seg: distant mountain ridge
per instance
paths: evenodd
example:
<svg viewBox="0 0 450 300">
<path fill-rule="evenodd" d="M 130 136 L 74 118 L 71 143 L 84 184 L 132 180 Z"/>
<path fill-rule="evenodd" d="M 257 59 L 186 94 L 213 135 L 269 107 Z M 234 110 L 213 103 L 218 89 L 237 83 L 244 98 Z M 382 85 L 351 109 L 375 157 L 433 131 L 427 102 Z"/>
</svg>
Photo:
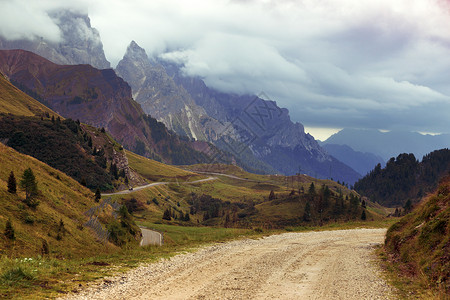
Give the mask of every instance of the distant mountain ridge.
<svg viewBox="0 0 450 300">
<path fill-rule="evenodd" d="M 186 77 L 180 70 L 181 66 L 170 63 L 159 58 L 149 58 L 143 49 L 133 41 L 129 46 L 123 59 L 118 64 L 116 72 L 129 82 L 137 101 L 143 105 L 144 110 L 177 132 L 194 138 L 207 140 L 238 157 L 247 161 L 255 158 L 268 165 L 276 172 L 286 174 L 306 173 L 321 178 L 332 178 L 352 183 L 359 178 L 359 174 L 324 151 L 310 135 L 305 133 L 302 124 L 291 122 L 288 110 L 278 107 L 275 102 L 250 95 L 238 95 L 219 92 L 207 87 L 201 78 Z"/>
<path fill-rule="evenodd" d="M 303 125 L 299 123 L 293 123 L 289 116 L 289 111 L 285 108 L 281 108 L 263 93 L 259 96 L 230 94 L 217 91 L 208 87 L 200 78 L 187 77 L 182 74 L 180 67 L 166 62 L 165 67 L 177 83 L 190 93 L 197 104 L 204 108 L 210 116 L 222 122 L 230 122 L 233 128 L 244 137 L 243 141 L 252 151 L 256 157 L 269 164 L 280 173 L 291 175 L 298 173 L 305 173 L 318 178 L 332 178 L 351 183 L 357 180 L 360 176 L 357 172 L 328 154 L 311 135 L 305 133 Z"/>
<path fill-rule="evenodd" d="M 365 175 L 369 172 L 378 164 L 384 165 L 385 161 L 381 157 L 371 153 L 365 152 L 356 151 L 347 145 L 327 144 L 322 144 L 322 147 L 330 154 L 351 167 L 360 174 Z"/>
<path fill-rule="evenodd" d="M 421 159 L 426 154 L 438 149 L 446 148 L 450 147 L 450 134 L 434 135 L 423 135 L 419 133 L 411 132 L 400 132 L 398 131 L 384 132 L 374 129 L 344 129 L 328 138 L 323 144 L 330 144 L 347 145 L 356 151 L 372 153 L 381 157 L 386 161 L 402 153 L 413 153 L 416 157 Z"/>
</svg>

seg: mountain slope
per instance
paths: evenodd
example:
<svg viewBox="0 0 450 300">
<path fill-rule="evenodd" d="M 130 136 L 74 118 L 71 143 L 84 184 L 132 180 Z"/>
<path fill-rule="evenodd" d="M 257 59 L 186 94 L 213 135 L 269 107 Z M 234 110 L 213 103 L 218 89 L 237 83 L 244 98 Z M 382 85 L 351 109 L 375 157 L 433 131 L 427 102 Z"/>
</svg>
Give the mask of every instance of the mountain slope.
<svg viewBox="0 0 450 300">
<path fill-rule="evenodd" d="M 42 254 L 43 240 L 47 241 L 50 253 L 62 257 L 78 257 L 110 252 L 115 249 L 112 245 L 99 242 L 94 233 L 83 225 L 89 218 L 83 213 L 95 205 L 92 192 L 65 174 L 35 159 L 20 153 L 0 143 L 0 160 L 2 164 L 0 171 L 0 195 L 2 199 L 0 207 L 0 227 L 5 228 L 6 221 L 10 219 L 14 228 L 16 239 L 12 241 L 1 235 L 0 240 L 0 253 L 10 256 L 24 256 L 33 257 Z M 40 203 L 35 209 L 31 209 L 22 202 L 25 197 L 24 192 L 18 187 L 18 194 L 12 194 L 7 191 L 7 182 L 9 174 L 13 171 L 18 183 L 26 168 L 31 168 L 36 177 L 39 194 L 38 198 Z M 63 222 L 64 234 L 60 229 L 60 221 Z M 58 233 L 62 234 L 59 238 Z"/>
<path fill-rule="evenodd" d="M 398 131 L 382 132 L 378 130 L 360 129 L 343 129 L 326 140 L 323 144 L 330 144 L 347 145 L 356 151 L 372 153 L 381 157 L 386 161 L 392 157 L 396 157 L 401 153 L 413 153 L 417 158 L 421 158 L 426 154 L 435 150 L 450 147 L 450 134 L 445 134 L 433 136 L 431 135 L 424 135 L 413 132 L 402 132 Z"/>
<path fill-rule="evenodd" d="M 447 299 L 450 295 L 450 177 L 444 178 L 434 193 L 425 198 L 415 210 L 390 227 L 386 235 L 385 248 L 387 253 L 401 275 L 412 279 L 420 284 L 420 292 L 431 289 L 437 300 L 437 295 L 441 295 L 440 299 Z"/>
<path fill-rule="evenodd" d="M 10 113 L 16 115 L 34 116 L 51 115 L 57 116 L 57 114 L 36 100 L 22 92 L 8 81 L 3 74 L 0 73 L 0 113 Z"/>
<path fill-rule="evenodd" d="M 0 71 L 7 75 L 12 81 L 16 82 L 27 91 L 40 96 L 42 102 L 65 117 L 69 117 L 99 128 L 103 127 L 112 134 L 114 138 L 126 147 L 143 155 L 170 163 L 181 164 L 195 163 L 208 160 L 208 156 L 194 149 L 195 145 L 181 139 L 167 130 L 163 124 L 144 114 L 139 104 L 132 99 L 130 89 L 127 83 L 115 75 L 113 70 L 99 70 L 87 65 L 63 66 L 55 64 L 33 53 L 21 50 L 2 50 L 0 54 Z"/>
<path fill-rule="evenodd" d="M 346 145 L 329 144 L 325 144 L 321 146 L 330 154 L 342 162 L 346 164 L 362 175 L 364 175 L 371 171 L 377 164 L 385 165 L 385 162 L 382 158 L 371 153 L 355 151 L 350 147 Z"/>
<path fill-rule="evenodd" d="M 27 50 L 35 53 L 57 64 L 89 64 L 97 68 L 102 69 L 110 68 L 110 63 L 106 60 L 100 36 L 97 30 L 91 27 L 90 20 L 87 14 L 80 13 L 72 10 L 62 10 L 58 11 L 54 11 L 48 15 L 58 26 L 61 33 L 61 42 L 52 42 L 37 37 L 31 40 L 26 39 L 16 40 L 8 40 L 0 36 L 0 49 L 8 50 L 17 49 Z"/>
</svg>

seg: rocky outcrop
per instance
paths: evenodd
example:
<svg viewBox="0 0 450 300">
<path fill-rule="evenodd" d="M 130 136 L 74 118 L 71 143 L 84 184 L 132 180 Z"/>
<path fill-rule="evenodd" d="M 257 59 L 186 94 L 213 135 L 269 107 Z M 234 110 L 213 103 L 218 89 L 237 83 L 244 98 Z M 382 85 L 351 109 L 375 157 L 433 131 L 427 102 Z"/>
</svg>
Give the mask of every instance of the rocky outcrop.
<svg viewBox="0 0 450 300">
<path fill-rule="evenodd" d="M 145 52 L 145 50 L 132 41 L 127 50 L 123 58 L 118 64 L 116 69 L 116 73 L 129 83 L 133 92 L 133 98 L 140 104 L 145 112 L 163 123 L 170 129 L 178 134 L 183 135 L 195 140 L 206 141 L 213 141 L 220 131 L 225 125 L 210 117 L 203 108 L 197 105 L 192 98 L 183 88 L 176 84 L 173 80 L 167 73 L 164 67 L 155 60 L 151 61 Z"/>
<path fill-rule="evenodd" d="M 48 41 L 44 39 L 38 38 L 31 40 L 26 39 L 16 40 L 8 40 L 0 36 L 0 49 L 10 50 L 11 49 L 21 49 L 30 51 L 39 55 L 55 63 L 64 65 L 85 64 L 89 64 L 99 69 L 103 69 L 110 68 L 110 64 L 106 59 L 103 49 L 103 45 L 99 33 L 96 29 L 91 27 L 90 20 L 88 15 L 69 10 L 62 10 L 50 13 L 49 16 L 53 19 L 60 29 L 62 37 L 62 41 L 58 43 Z"/>
</svg>

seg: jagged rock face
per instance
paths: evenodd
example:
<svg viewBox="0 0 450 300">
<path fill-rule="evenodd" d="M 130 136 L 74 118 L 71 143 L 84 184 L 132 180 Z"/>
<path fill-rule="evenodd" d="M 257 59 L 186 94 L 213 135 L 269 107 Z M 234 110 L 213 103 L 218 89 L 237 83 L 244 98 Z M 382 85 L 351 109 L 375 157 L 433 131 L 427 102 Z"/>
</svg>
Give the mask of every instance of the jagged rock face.
<svg viewBox="0 0 450 300">
<path fill-rule="evenodd" d="M 312 136 L 305 133 L 302 124 L 291 122 L 288 110 L 279 108 L 274 101 L 264 100 L 256 96 L 227 94 L 208 88 L 201 79 L 183 76 L 179 66 L 154 58 L 149 59 L 144 50 L 133 41 L 129 46 L 123 59 L 118 64 L 116 72 L 129 83 L 133 90 L 133 95 L 146 112 L 163 122 L 169 128 L 180 134 L 199 140 L 207 140 L 245 162 L 251 160 L 251 165 L 258 165 L 260 169 L 288 174 L 296 174 L 300 171 L 323 178 L 331 177 L 353 183 L 359 177 L 358 173 L 335 159 L 319 146 Z"/>
<path fill-rule="evenodd" d="M 140 47 L 133 41 L 129 46 L 125 55 L 116 68 L 116 73 L 129 83 L 132 89 L 134 98 L 142 107 L 144 111 L 163 123 L 170 129 L 179 134 L 196 140 L 207 141 L 213 141 L 223 125 L 207 115 L 204 109 L 197 105 L 192 98 L 183 88 L 176 84 L 163 67 L 155 61 L 150 61 L 144 49 Z"/>
<path fill-rule="evenodd" d="M 67 10 L 52 12 L 50 16 L 58 26 L 61 32 L 62 40 L 60 43 L 56 43 L 37 38 L 33 40 L 7 40 L 0 36 L 0 49 L 21 49 L 33 52 L 57 64 L 67 65 L 82 64 L 89 64 L 99 69 L 103 69 L 110 68 L 110 64 L 106 59 L 99 33 L 96 29 L 91 27 L 90 20 L 87 15 Z"/>
<path fill-rule="evenodd" d="M 241 138 L 229 121 L 225 120 L 219 121 L 206 113 L 205 109 L 197 105 L 189 93 L 180 85 L 174 82 L 173 78 L 169 76 L 163 62 L 156 59 L 149 59 L 145 51 L 133 41 L 129 46 L 124 57 L 117 66 L 116 73 L 129 83 L 133 92 L 133 96 L 141 105 L 144 111 L 166 125 L 171 130 L 181 135 L 200 141 L 206 141 L 211 142 L 224 151 L 230 151 L 230 145 L 235 145 Z M 236 161 L 248 171 L 260 173 L 276 172 L 273 168 L 259 160 L 247 149 L 247 151 L 231 152 L 235 157 L 231 162 Z"/>
<path fill-rule="evenodd" d="M 182 86 L 192 97 L 197 104 L 205 109 L 210 116 L 222 122 L 229 122 L 236 132 L 242 147 L 248 147 L 256 157 L 270 165 L 279 172 L 286 174 L 305 173 L 317 177 L 326 178 L 330 177 L 352 183 L 356 181 L 360 176 L 357 172 L 328 154 L 311 135 L 305 133 L 303 125 L 299 123 L 293 123 L 290 118 L 288 110 L 277 106 L 276 102 L 262 99 L 260 97 L 246 95 L 242 96 L 224 93 L 208 88 L 200 78 L 184 77 L 179 67 L 170 63 L 165 63 L 164 65 L 168 73 L 176 83 Z M 231 154 L 236 149 L 230 149 Z"/>
</svg>

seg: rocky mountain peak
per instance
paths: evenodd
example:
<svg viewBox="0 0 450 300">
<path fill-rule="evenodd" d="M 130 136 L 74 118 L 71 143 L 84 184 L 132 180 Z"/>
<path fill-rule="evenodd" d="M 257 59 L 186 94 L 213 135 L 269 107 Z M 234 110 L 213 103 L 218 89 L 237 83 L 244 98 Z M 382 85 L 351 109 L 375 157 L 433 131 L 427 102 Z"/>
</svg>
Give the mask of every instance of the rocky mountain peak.
<svg viewBox="0 0 450 300">
<path fill-rule="evenodd" d="M 144 49 L 141 47 L 133 40 L 129 45 L 123 58 L 125 59 L 129 59 L 135 61 L 139 61 L 147 63 L 149 63 L 149 58 L 146 53 Z"/>
</svg>

